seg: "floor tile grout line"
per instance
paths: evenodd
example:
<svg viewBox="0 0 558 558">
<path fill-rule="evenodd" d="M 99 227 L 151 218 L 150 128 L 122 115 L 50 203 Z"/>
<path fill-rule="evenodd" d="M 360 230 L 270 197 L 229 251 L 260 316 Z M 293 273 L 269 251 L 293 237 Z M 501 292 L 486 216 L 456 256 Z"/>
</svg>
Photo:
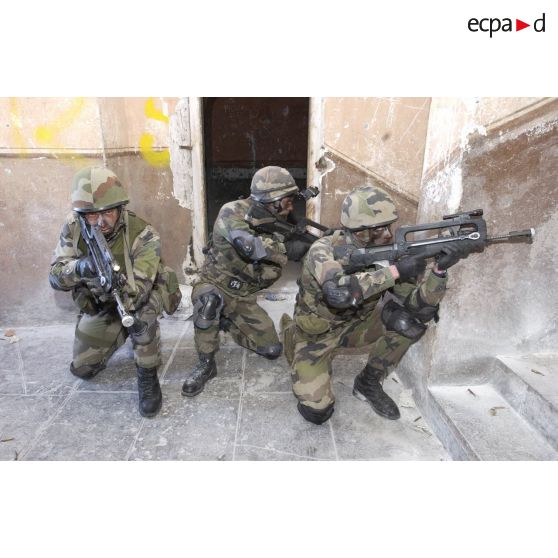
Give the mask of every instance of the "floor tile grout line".
<svg viewBox="0 0 558 558">
<path fill-rule="evenodd" d="M 289 452 L 272 448 L 263 447 L 250 444 L 238 444 L 238 447 L 243 448 L 250 448 L 262 450 L 280 454 L 284 455 L 288 455 L 305 459 L 320 461 L 323 460 L 328 460 L 326 459 L 322 459 L 314 457 L 307 456 L 301 455 L 291 452 Z"/>
<path fill-rule="evenodd" d="M 173 361 L 179 345 L 183 338 L 188 328 L 188 322 L 186 321 L 184 325 L 183 329 L 173 348 L 171 354 L 165 364 L 159 378 L 162 383 L 170 365 Z M 135 448 L 137 442 L 147 419 L 144 417 L 142 417 L 138 430 L 127 452 L 124 460 L 127 461 L 129 460 Z"/>
<path fill-rule="evenodd" d="M 333 428 L 333 425 L 331 420 L 328 421 L 331 436 L 333 444 L 335 456 L 335 460 L 339 462 L 339 456 Z"/>
<path fill-rule="evenodd" d="M 22 386 L 24 391 L 24 395 L 27 395 L 26 378 L 25 379 L 24 363 L 21 351 L 19 346 L 19 342 L 15 343 L 16 347 L 15 347 L 18 358 L 18 369 L 20 373 L 22 382 Z"/>
<path fill-rule="evenodd" d="M 242 357 L 241 369 L 242 371 L 239 398 L 239 404 L 237 414 L 237 420 L 235 432 L 235 436 L 233 446 L 233 450 L 232 461 L 235 461 L 238 436 L 240 425 L 242 411 L 243 405 L 244 389 L 245 385 L 245 372 L 247 357 L 247 349 L 244 349 Z"/>
<path fill-rule="evenodd" d="M 83 394 L 81 393 L 92 394 L 137 394 L 137 390 L 83 390 L 79 389 L 77 393 Z"/>
<path fill-rule="evenodd" d="M 77 391 L 78 386 L 82 381 L 81 379 L 77 379 L 73 385 L 70 391 L 50 418 L 44 423 L 40 427 L 35 436 L 28 446 L 18 455 L 18 460 L 24 460 L 27 456 L 42 438 L 48 429 L 58 417 L 64 409 L 71 398 Z"/>
</svg>

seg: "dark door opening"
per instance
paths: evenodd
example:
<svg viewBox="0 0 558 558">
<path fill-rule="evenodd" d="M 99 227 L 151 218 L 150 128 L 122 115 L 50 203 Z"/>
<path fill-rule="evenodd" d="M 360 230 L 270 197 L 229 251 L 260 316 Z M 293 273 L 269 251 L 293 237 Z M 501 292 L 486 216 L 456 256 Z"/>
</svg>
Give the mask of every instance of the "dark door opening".
<svg viewBox="0 0 558 558">
<path fill-rule="evenodd" d="M 210 233 L 220 208 L 224 203 L 249 195 L 252 176 L 260 168 L 271 165 L 287 168 L 300 188 L 306 187 L 307 169 L 309 98 L 234 98 L 204 98 L 203 107 L 207 225 Z M 295 204 L 294 219 L 304 217 L 306 212 L 305 200 L 297 200 Z"/>
</svg>

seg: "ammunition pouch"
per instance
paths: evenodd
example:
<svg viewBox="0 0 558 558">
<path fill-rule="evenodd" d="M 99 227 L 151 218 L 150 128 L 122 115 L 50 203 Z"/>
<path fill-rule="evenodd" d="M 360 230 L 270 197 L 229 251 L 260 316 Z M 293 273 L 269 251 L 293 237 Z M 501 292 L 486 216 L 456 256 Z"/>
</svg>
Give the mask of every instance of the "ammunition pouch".
<svg viewBox="0 0 558 558">
<path fill-rule="evenodd" d="M 382 309 L 381 318 L 385 326 L 388 331 L 393 331 L 411 340 L 416 341 L 421 338 L 427 328 L 423 323 L 404 307 L 393 300 L 388 300 Z"/>
<path fill-rule="evenodd" d="M 213 325 L 219 323 L 220 313 L 223 307 L 223 297 L 216 291 L 207 292 L 201 295 L 194 303 L 194 319 L 193 317 L 194 326 L 200 329 L 207 329 Z"/>
<path fill-rule="evenodd" d="M 172 268 L 161 263 L 159 263 L 158 274 L 153 288 L 158 291 L 161 297 L 163 308 L 168 315 L 172 315 L 177 309 L 181 301 L 182 297 L 176 273 Z"/>
<path fill-rule="evenodd" d="M 413 305 L 412 298 L 412 293 L 408 295 L 404 303 L 405 308 L 416 318 L 425 324 L 433 319 L 437 323 L 439 319 L 438 310 L 439 312 L 439 305 L 430 305 L 423 300 L 420 293 L 420 289 L 417 289 L 416 294 L 416 301 Z"/>
<path fill-rule="evenodd" d="M 312 313 L 307 314 L 295 314 L 295 321 L 297 326 L 304 332 L 309 335 L 320 335 L 326 333 L 330 328 L 330 323 L 325 319 Z"/>
</svg>

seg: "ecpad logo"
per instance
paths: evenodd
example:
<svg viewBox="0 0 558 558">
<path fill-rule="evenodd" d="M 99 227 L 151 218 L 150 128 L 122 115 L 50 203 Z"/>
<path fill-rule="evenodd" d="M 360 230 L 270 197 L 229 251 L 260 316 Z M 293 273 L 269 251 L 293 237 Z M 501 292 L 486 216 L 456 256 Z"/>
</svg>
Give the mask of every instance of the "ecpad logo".
<svg viewBox="0 0 558 558">
<path fill-rule="evenodd" d="M 488 32 L 491 39 L 493 34 L 499 31 L 508 32 L 514 31 L 511 18 L 484 18 L 480 19 L 476 18 L 471 18 L 468 22 L 468 29 L 472 32 Z M 543 13 L 541 17 L 535 20 L 532 26 L 535 32 L 545 32 L 545 13 Z M 532 25 L 519 19 L 515 19 L 515 31 L 519 31 L 531 26 Z"/>
</svg>

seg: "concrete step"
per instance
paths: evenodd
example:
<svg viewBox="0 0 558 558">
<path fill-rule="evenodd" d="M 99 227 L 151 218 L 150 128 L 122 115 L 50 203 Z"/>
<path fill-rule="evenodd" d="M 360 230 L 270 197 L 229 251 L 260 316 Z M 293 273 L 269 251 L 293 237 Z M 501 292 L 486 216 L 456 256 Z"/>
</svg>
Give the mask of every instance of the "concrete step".
<svg viewBox="0 0 558 558">
<path fill-rule="evenodd" d="M 558 451 L 558 354 L 552 353 L 536 353 L 518 356 L 500 356 L 496 359 L 491 382 L 515 410 L 540 432 L 553 447 Z"/>
<path fill-rule="evenodd" d="M 428 389 L 432 398 L 431 402 L 442 419 L 437 421 L 438 427 L 434 430 L 446 447 L 451 448 L 452 457 L 459 459 L 484 460 L 558 460 L 558 454 L 541 433 L 519 414 L 493 385 L 487 383 L 478 385 L 460 386 L 433 386 Z M 441 431 L 440 424 L 444 424 L 446 431 Z"/>
</svg>

